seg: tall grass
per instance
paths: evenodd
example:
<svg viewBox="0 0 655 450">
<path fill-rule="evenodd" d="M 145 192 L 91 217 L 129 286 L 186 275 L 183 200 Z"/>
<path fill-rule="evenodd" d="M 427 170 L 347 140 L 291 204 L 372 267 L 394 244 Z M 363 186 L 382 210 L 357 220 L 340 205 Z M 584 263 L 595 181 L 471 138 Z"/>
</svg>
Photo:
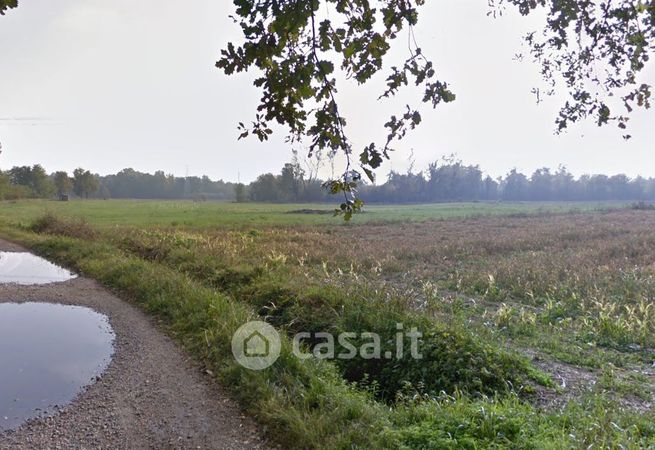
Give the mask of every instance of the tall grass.
<svg viewBox="0 0 655 450">
<path fill-rule="evenodd" d="M 426 314 L 439 307 L 441 283 L 425 284 L 416 291 L 404 273 L 427 274 L 426 263 L 434 261 L 442 267 L 445 255 L 463 252 L 464 246 L 440 243 L 441 254 L 403 252 L 392 248 L 371 248 L 366 237 L 355 235 L 342 239 L 324 230 L 259 230 L 245 231 L 142 230 L 100 231 L 94 228 L 92 240 L 83 226 L 52 216 L 30 230 L 3 225 L 3 234 L 20 241 L 40 253 L 96 279 L 159 319 L 164 327 L 225 384 L 266 430 L 271 441 L 287 448 L 619 448 L 642 448 L 655 445 L 653 415 L 628 412 L 599 388 L 574 401 L 560 411 L 543 411 L 533 405 L 525 389 L 537 381 L 548 385 L 548 380 L 521 358 L 478 335 L 476 322 Z M 426 328 L 427 360 L 393 366 L 384 363 L 355 360 L 341 364 L 312 359 L 301 361 L 291 354 L 290 340 L 284 336 L 281 357 L 273 367 L 260 372 L 248 371 L 234 362 L 230 350 L 231 335 L 243 322 L 262 317 L 289 334 L 301 329 L 327 331 L 371 329 L 385 334 L 400 321 Z M 526 307 L 506 303 L 491 315 L 493 327 L 512 331 L 514 337 L 531 336 L 545 324 L 547 308 L 539 295 L 525 296 Z M 495 272 L 493 283 L 498 292 L 490 293 L 489 269 L 480 273 L 480 294 L 492 302 L 515 299 L 503 294 L 506 280 Z M 513 244 L 500 242 L 486 246 L 490 263 L 500 254 L 513 255 L 517 248 L 534 248 L 537 244 L 526 238 Z M 457 289 L 477 289 L 466 259 L 459 262 Z M 410 258 L 400 271 L 392 270 L 395 260 Z M 465 251 L 480 262 L 479 247 Z M 557 316 L 557 297 L 552 298 L 551 316 Z M 407 235 L 402 225 L 391 232 Z M 422 228 L 415 228 L 414 236 L 421 240 Z M 617 383 L 608 378 L 602 390 Z M 391 286 L 406 286 L 404 294 Z M 370 249 L 358 255 L 358 247 Z M 326 242 L 338 242 L 329 249 Z"/>
</svg>

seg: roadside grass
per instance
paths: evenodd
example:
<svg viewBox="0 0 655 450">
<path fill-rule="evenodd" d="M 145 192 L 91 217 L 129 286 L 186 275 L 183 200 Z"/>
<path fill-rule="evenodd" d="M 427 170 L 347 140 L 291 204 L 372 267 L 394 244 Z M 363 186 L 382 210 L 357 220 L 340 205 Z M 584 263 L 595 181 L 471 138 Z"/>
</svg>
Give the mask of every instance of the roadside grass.
<svg viewBox="0 0 655 450">
<path fill-rule="evenodd" d="M 402 301 L 388 297 L 382 292 L 356 284 L 346 289 L 335 287 L 311 280 L 292 266 L 277 263 L 251 267 L 243 264 L 234 268 L 217 257 L 202 237 L 174 232 L 136 232 L 117 235 L 113 233 L 106 234 L 104 240 L 126 253 L 186 275 L 206 287 L 216 289 L 236 304 L 250 305 L 259 317 L 291 335 L 302 332 L 356 333 L 350 342 L 358 349 L 368 341 L 359 335 L 366 332 L 379 334 L 381 341 L 379 354 L 372 358 L 357 353 L 352 359 L 336 360 L 348 382 L 371 382 L 381 398 L 392 402 L 401 389 L 411 388 L 420 394 L 436 396 L 441 392 L 461 391 L 473 395 L 496 395 L 524 389 L 529 379 L 545 384 L 549 383 L 547 377 L 530 367 L 526 359 L 486 345 L 464 329 L 448 326 L 411 311 Z M 78 226 L 81 239 L 88 239 L 88 224 L 58 219 L 52 215 L 36 221 L 30 230 L 57 235 L 73 236 Z M 411 358 L 406 351 L 403 360 L 385 358 L 386 353 L 396 355 L 398 326 L 421 331 L 420 347 L 425 356 L 422 360 Z M 335 353 L 340 354 L 345 348 L 337 346 Z M 309 339 L 310 349 L 318 343 Z M 409 349 L 411 342 L 404 342 L 404 347 Z"/>
<path fill-rule="evenodd" d="M 602 265 L 648 269 L 648 230 L 655 220 L 649 211 L 558 216 L 482 217 L 439 222 L 380 224 L 363 227 L 286 227 L 208 228 L 96 227 L 96 218 L 88 218 L 89 223 L 53 216 L 39 222 L 22 215 L 0 225 L 2 235 L 22 242 L 42 254 L 98 280 L 158 318 L 169 332 L 212 371 L 262 424 L 272 442 L 287 448 L 646 448 L 655 446 L 654 414 L 626 407 L 625 398 L 642 396 L 651 399 L 652 379 L 637 372 L 632 377 L 626 369 L 649 361 L 649 348 L 630 348 L 640 334 L 632 329 L 617 335 L 584 321 L 599 317 L 604 303 L 586 301 L 589 291 L 625 306 L 635 299 L 617 294 L 642 295 L 647 306 L 650 296 L 649 280 L 641 276 L 621 277 L 612 270 L 591 270 Z M 232 362 L 230 339 L 237 327 L 254 318 L 268 320 L 286 334 L 301 330 L 331 331 L 372 328 L 388 335 L 398 320 L 430 329 L 431 359 L 397 368 L 355 359 L 348 364 L 311 359 L 302 362 L 290 354 L 290 339 L 284 338 L 282 358 L 263 372 L 251 372 Z M 618 364 L 603 368 L 593 389 L 567 402 L 561 411 L 536 407 L 532 398 L 551 381 L 515 352 L 523 347 L 554 354 L 574 365 L 584 360 L 597 368 L 611 361 Z M 610 325 L 620 308 L 608 313 Z M 601 241 L 597 251 L 586 249 Z M 549 310 L 547 292 L 554 305 Z"/>
<path fill-rule="evenodd" d="M 14 232 L 8 234 L 42 254 L 101 282 L 157 318 L 185 348 L 207 365 L 243 404 L 247 411 L 265 425 L 270 438 L 286 447 L 297 448 L 350 448 L 385 447 L 381 433 L 387 426 L 388 414 L 384 407 L 371 400 L 369 393 L 354 389 L 343 380 L 332 365 L 318 360 L 303 362 L 291 355 L 291 345 L 287 339 L 283 339 L 282 354 L 277 364 L 263 371 L 250 371 L 238 365 L 231 356 L 231 337 L 238 327 L 257 317 L 247 306 L 233 302 L 227 297 L 159 264 L 128 255 L 103 242 L 93 242 L 67 237 L 46 237 Z"/>
<path fill-rule="evenodd" d="M 506 448 L 529 449 L 649 448 L 654 444 L 655 424 L 636 413 L 616 414 L 614 402 L 592 395 L 569 404 L 560 412 L 537 412 L 529 405 L 514 397 L 493 401 L 482 402 L 459 396 L 447 397 L 437 402 L 412 402 L 404 404 L 396 410 L 395 428 L 388 433 L 401 441 L 404 449 L 497 449 Z"/>
</svg>

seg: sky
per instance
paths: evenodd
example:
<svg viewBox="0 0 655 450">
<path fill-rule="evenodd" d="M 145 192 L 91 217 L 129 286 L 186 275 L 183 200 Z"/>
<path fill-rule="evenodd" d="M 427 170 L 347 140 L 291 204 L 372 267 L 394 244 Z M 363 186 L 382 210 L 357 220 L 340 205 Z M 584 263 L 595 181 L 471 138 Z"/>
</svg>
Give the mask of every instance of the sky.
<svg viewBox="0 0 655 450">
<path fill-rule="evenodd" d="M 234 10 L 229 0 L 190 0 L 183 2 L 152 0 L 21 0 L 19 7 L 0 19 L 0 168 L 41 163 L 49 172 L 83 167 L 104 175 L 128 167 L 147 172 L 159 170 L 177 175 L 207 175 L 214 179 L 250 181 L 265 172 L 277 172 L 291 157 L 291 148 L 284 140 L 284 129 L 277 129 L 273 138 L 264 144 L 253 138 L 238 141 L 237 122 L 252 120 L 260 95 L 252 83 L 257 73 L 227 77 L 214 65 L 227 41 L 239 41 L 239 29 L 228 17 Z M 426 2 L 416 32 L 418 42 L 435 64 L 439 78 L 448 82 L 457 95 L 457 102 L 434 109 L 423 107 L 423 125 L 401 144 L 381 171 L 406 171 L 411 163 L 419 171 L 444 155 L 455 154 L 466 163 L 477 164 L 494 178 L 516 168 L 528 174 L 538 168 L 565 165 L 573 174 L 595 173 L 655 176 L 654 110 L 634 113 L 629 130 L 634 139 L 625 142 L 616 126 L 598 128 L 591 120 L 575 126 L 563 135 L 554 135 L 554 120 L 564 97 L 556 96 L 538 104 L 530 90 L 541 85 L 537 66 L 527 60 L 517 62 L 514 55 L 524 51 L 521 38 L 526 32 L 540 28 L 540 17 L 524 18 L 511 11 L 498 20 L 487 16 L 486 0 L 445 0 Z M 393 101 L 376 101 L 384 82 L 383 74 L 364 87 L 346 82 L 338 96 L 343 114 L 349 119 L 348 133 L 358 149 L 384 136 L 383 126 L 390 114 L 401 112 L 406 102 L 416 103 L 421 94 L 411 89 Z M 405 38 L 401 38 L 391 54 L 390 63 L 400 63 L 407 50 Z M 650 69 L 642 80 L 655 84 L 655 73 Z"/>
</svg>

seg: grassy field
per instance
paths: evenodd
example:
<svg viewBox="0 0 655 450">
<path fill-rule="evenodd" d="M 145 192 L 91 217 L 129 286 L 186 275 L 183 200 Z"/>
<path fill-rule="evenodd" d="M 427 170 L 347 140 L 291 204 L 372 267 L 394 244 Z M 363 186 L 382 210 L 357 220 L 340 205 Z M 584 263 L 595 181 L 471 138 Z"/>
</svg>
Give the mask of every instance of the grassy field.
<svg viewBox="0 0 655 450">
<path fill-rule="evenodd" d="M 20 202 L 0 205 L 0 234 L 96 279 L 158 318 L 165 328 L 222 381 L 265 428 L 271 441 L 285 448 L 400 448 L 404 449 L 479 448 L 644 448 L 655 446 L 655 417 L 653 413 L 655 341 L 655 211 L 592 204 L 460 204 L 374 207 L 345 227 L 339 219 L 314 211 L 329 210 L 329 205 L 242 205 L 214 203 L 101 201 L 93 202 Z M 291 353 L 291 335 L 303 331 L 377 332 L 385 346 L 395 338 L 398 323 L 421 330 L 423 359 L 395 361 L 357 357 L 351 360 L 300 360 Z M 242 368 L 231 358 L 230 341 L 234 329 L 251 319 L 267 320 L 283 334 L 282 357 L 270 368 L 258 373 Z"/>
<path fill-rule="evenodd" d="M 333 225 L 341 223 L 332 216 L 336 204 L 264 204 L 248 203 L 244 204 L 211 202 L 124 200 L 100 200 L 63 202 L 43 200 L 0 202 L 0 219 L 12 223 L 23 221 L 27 223 L 49 212 L 63 217 L 84 218 L 100 228 L 118 225 L 152 227 L 172 227 L 195 228 L 235 227 L 240 228 L 268 226 L 321 225 Z M 455 203 L 420 205 L 368 205 L 364 214 L 358 215 L 352 225 L 386 222 L 420 221 L 493 215 L 560 213 L 623 207 L 620 203 L 539 202 L 535 203 Z"/>
</svg>

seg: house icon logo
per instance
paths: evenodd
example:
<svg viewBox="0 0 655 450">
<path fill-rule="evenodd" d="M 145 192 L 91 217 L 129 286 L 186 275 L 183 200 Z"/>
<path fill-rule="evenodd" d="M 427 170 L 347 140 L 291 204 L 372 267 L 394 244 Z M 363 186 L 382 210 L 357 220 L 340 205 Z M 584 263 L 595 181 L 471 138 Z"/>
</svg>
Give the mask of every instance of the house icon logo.
<svg viewBox="0 0 655 450">
<path fill-rule="evenodd" d="M 244 354 L 248 357 L 267 357 L 270 352 L 270 344 L 267 338 L 262 334 L 258 331 L 254 331 L 250 336 L 245 339 L 244 344 Z"/>
<path fill-rule="evenodd" d="M 272 365 L 279 357 L 281 348 L 281 344 L 279 335 L 275 328 L 265 322 L 259 321 L 253 321 L 245 324 L 238 329 L 233 336 L 232 341 L 232 351 L 235 358 L 238 363 L 247 368 L 253 370 L 262 370 Z"/>
</svg>

